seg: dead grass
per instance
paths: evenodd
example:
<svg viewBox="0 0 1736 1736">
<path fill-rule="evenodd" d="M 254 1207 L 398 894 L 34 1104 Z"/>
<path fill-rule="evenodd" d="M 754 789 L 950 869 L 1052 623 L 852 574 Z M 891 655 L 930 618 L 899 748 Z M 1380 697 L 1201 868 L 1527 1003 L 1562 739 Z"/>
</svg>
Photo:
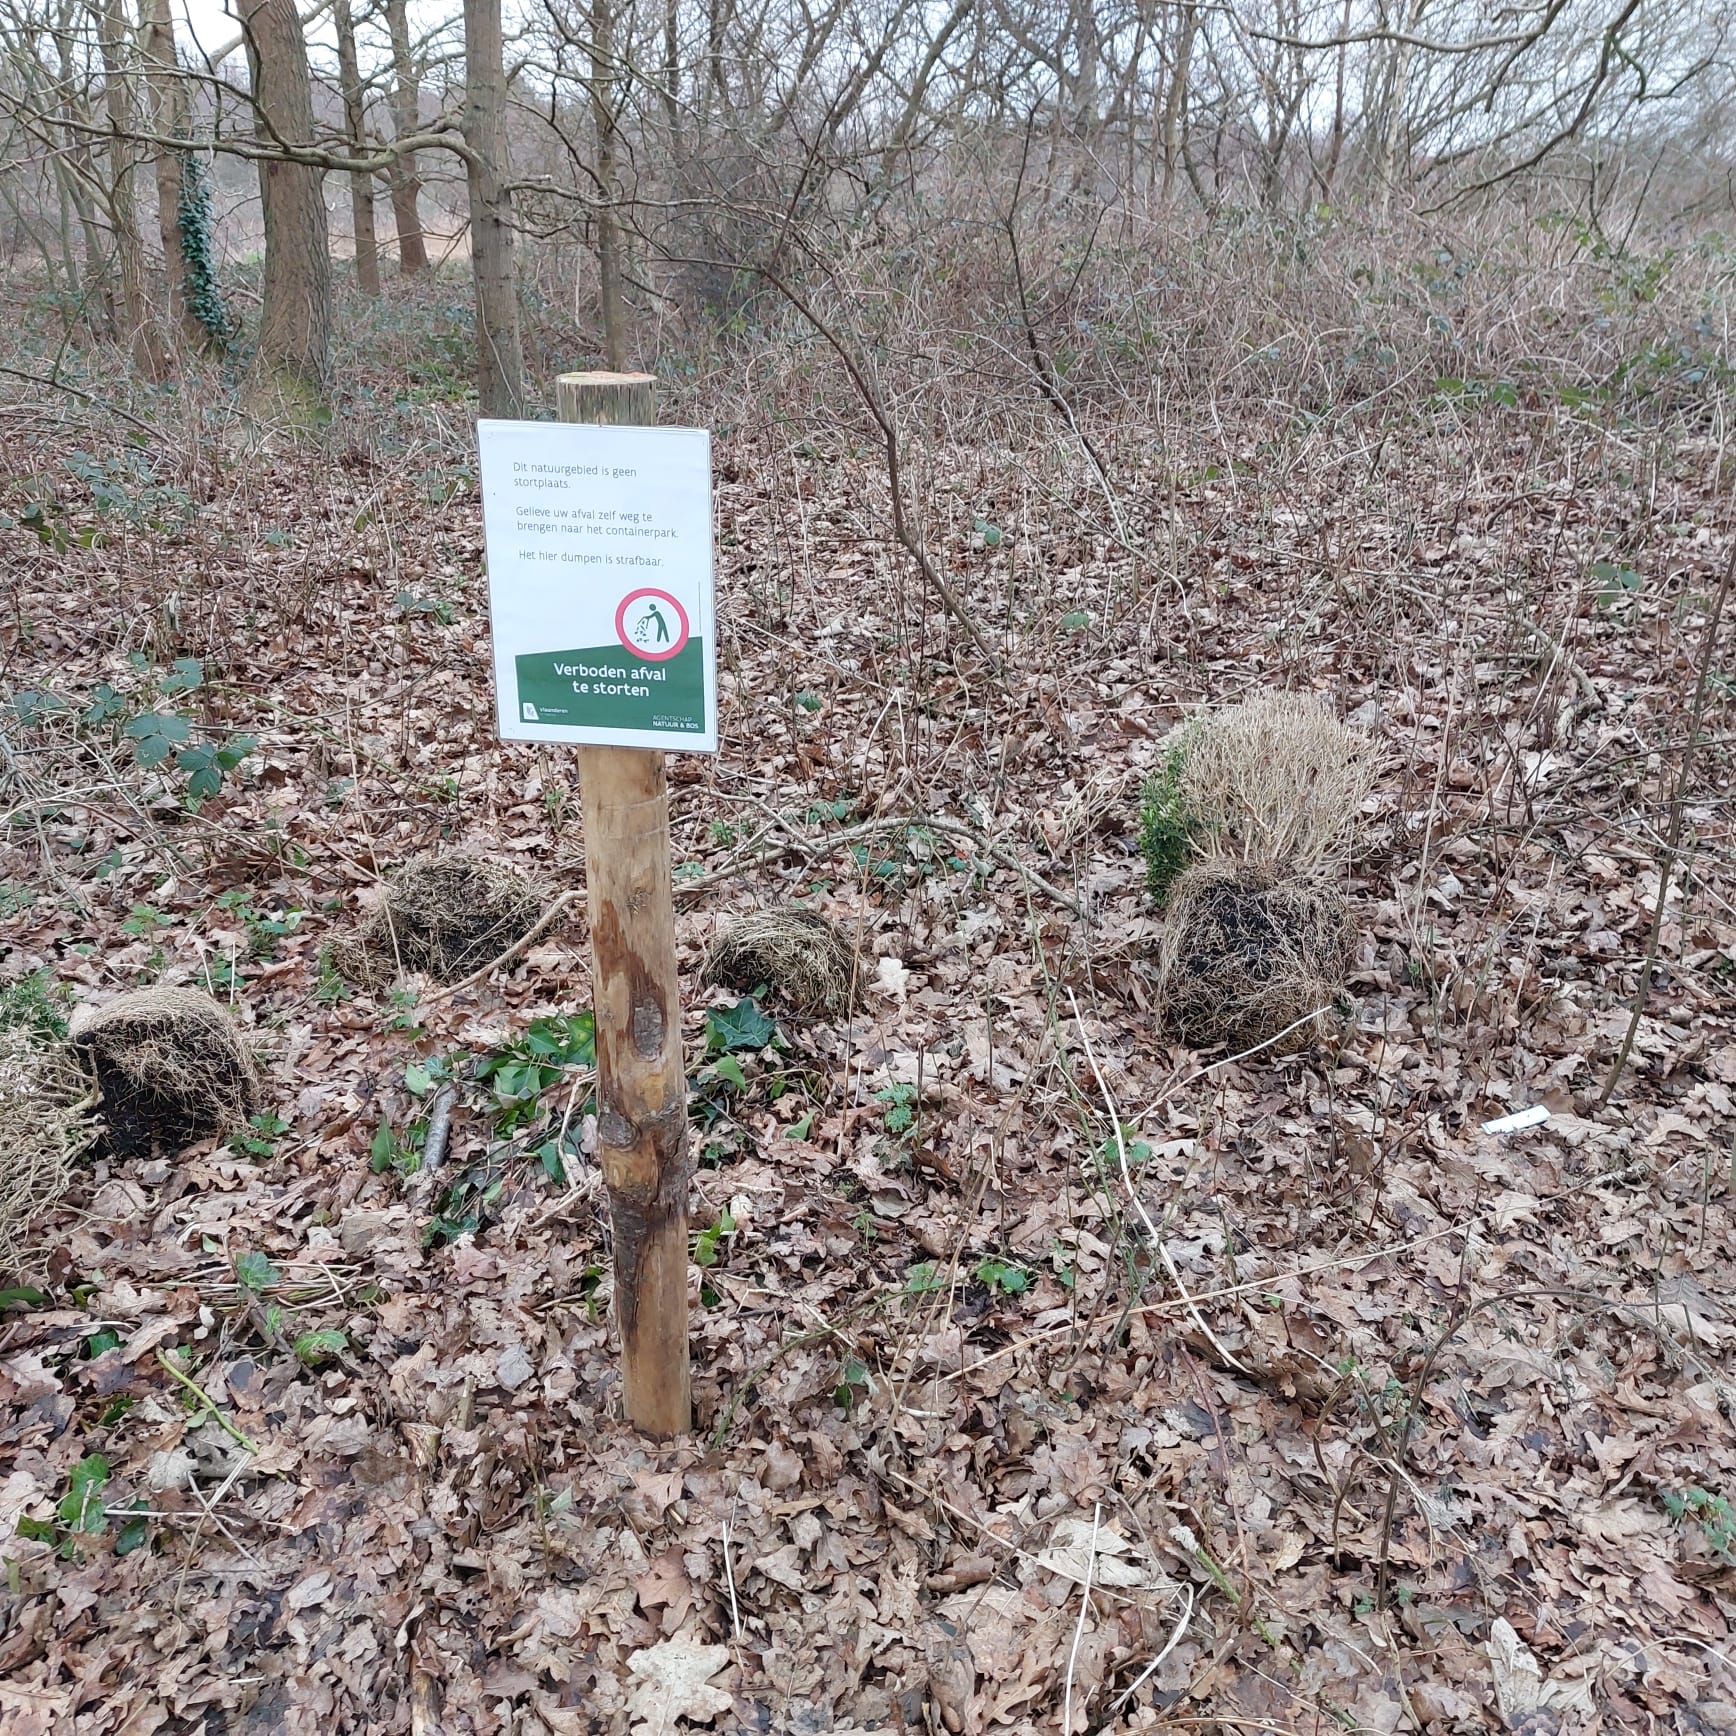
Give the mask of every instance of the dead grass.
<svg viewBox="0 0 1736 1736">
<path fill-rule="evenodd" d="M 261 1101 L 258 1065 L 229 1014 L 207 994 L 191 988 L 153 987 L 125 993 L 100 1006 L 79 1006 L 69 1024 L 70 1041 L 94 1069 L 100 1094 L 100 1110 L 107 1146 L 119 1156 L 178 1151 L 195 1141 L 242 1126 Z"/>
<path fill-rule="evenodd" d="M 0 1030 L 0 1275 L 30 1277 L 40 1271 L 40 1257 L 30 1246 L 29 1233 L 34 1220 L 62 1199 L 79 1156 L 88 1148 L 97 1131 L 90 1114 L 90 1085 L 73 1055 L 59 1042 L 37 1040 L 23 1028 Z"/>
<path fill-rule="evenodd" d="M 763 985 L 797 1011 L 814 1014 L 836 1011 L 847 999 L 852 979 L 852 951 L 842 935 L 828 920 L 813 911 L 783 908 L 751 912 L 732 921 L 713 941 L 704 964 L 705 979 L 746 994 Z"/>
<path fill-rule="evenodd" d="M 1377 763 L 1375 746 L 1368 736 L 1335 718 L 1323 698 L 1307 693 L 1261 693 L 1190 724 L 1178 782 L 1181 805 L 1193 823 L 1196 846 L 1207 857 L 1225 857 L 1247 864 L 1269 864 L 1290 875 L 1309 876 L 1342 864 L 1353 851 L 1358 813 L 1373 786 Z"/>
</svg>

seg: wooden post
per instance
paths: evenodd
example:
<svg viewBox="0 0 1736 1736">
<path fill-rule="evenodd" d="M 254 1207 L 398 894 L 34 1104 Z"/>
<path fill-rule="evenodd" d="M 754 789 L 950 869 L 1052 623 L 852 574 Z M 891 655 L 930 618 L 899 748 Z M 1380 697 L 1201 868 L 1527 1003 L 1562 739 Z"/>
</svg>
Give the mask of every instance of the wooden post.
<svg viewBox="0 0 1736 1736">
<path fill-rule="evenodd" d="M 592 945 L 598 1076 L 598 1139 L 614 1226 L 615 1306 L 621 1339 L 625 1410 L 628 1420 L 647 1434 L 672 1437 L 691 1426 L 687 1283 L 687 1106 L 675 940 L 666 771 L 661 751 L 591 746 L 578 748 Z M 656 421 L 653 376 L 595 371 L 557 377 L 557 413 L 562 422 L 645 425 Z"/>
</svg>

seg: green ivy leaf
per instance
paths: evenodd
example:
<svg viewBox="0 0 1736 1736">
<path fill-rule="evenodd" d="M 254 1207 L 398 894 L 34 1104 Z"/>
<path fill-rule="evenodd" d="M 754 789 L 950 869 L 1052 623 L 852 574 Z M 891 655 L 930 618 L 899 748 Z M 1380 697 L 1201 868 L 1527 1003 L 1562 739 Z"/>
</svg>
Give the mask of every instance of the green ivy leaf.
<svg viewBox="0 0 1736 1736">
<path fill-rule="evenodd" d="M 739 1062 L 732 1055 L 723 1055 L 713 1063 L 712 1070 L 715 1075 L 743 1091 L 747 1090 L 747 1080 Z"/>
<path fill-rule="evenodd" d="M 70 1471 L 68 1492 L 58 1504 L 57 1511 L 62 1524 L 69 1529 L 90 1534 L 102 1531 L 106 1525 L 106 1508 L 98 1492 L 109 1482 L 110 1465 L 102 1454 L 90 1454 L 81 1459 Z"/>
<path fill-rule="evenodd" d="M 756 1051 L 769 1045 L 777 1035 L 776 1023 L 750 995 L 744 997 L 731 1007 L 708 1011 L 706 1018 L 707 1047 L 711 1052 Z"/>
<path fill-rule="evenodd" d="M 347 1349 L 348 1341 L 344 1332 L 334 1328 L 323 1328 L 302 1333 L 294 1340 L 293 1349 L 298 1359 L 310 1367 L 329 1359 Z"/>
<path fill-rule="evenodd" d="M 249 1250 L 237 1255 L 234 1262 L 235 1277 L 238 1283 L 257 1294 L 278 1280 L 279 1271 L 269 1257 L 262 1252 Z"/>
</svg>

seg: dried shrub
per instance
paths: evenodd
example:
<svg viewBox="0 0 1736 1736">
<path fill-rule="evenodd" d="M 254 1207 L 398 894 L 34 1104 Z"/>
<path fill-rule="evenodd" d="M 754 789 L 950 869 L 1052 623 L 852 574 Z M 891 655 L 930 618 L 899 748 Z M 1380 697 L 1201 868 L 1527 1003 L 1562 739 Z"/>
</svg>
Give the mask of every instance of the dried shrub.
<svg viewBox="0 0 1736 1736">
<path fill-rule="evenodd" d="M 852 973 L 852 951 L 839 931 L 823 917 L 811 911 L 784 909 L 753 912 L 736 919 L 711 944 L 704 963 L 704 979 L 745 994 L 763 985 L 794 1009 L 809 1013 L 830 1012 L 842 1005 L 849 992 Z"/>
<path fill-rule="evenodd" d="M 93 1068 L 101 1096 L 100 1113 L 109 1148 L 120 1156 L 145 1155 L 156 1149 L 176 1151 L 195 1141 L 243 1125 L 260 1104 L 260 1079 L 257 1064 L 228 1013 L 205 992 L 187 988 L 149 988 L 125 993 L 100 1006 L 81 1005 L 73 1015 L 68 1031 L 73 1045 Z"/>
<path fill-rule="evenodd" d="M 97 1127 L 90 1114 L 92 1098 L 89 1082 L 73 1054 L 62 1044 L 20 1025 L 0 1029 L 0 1274 L 26 1276 L 40 1269 L 40 1256 L 29 1247 L 28 1234 L 34 1221 L 63 1198 L 76 1162 L 95 1137 Z"/>
<path fill-rule="evenodd" d="M 1274 1042 L 1276 1052 L 1291 1052 L 1329 1035 L 1332 1010 L 1351 961 L 1356 935 L 1343 897 L 1330 889 L 1281 877 L 1271 865 L 1208 861 L 1186 870 L 1173 885 L 1159 962 L 1160 1009 L 1175 1033 L 1192 1047 L 1228 1046 L 1235 1051 Z"/>
<path fill-rule="evenodd" d="M 1275 866 L 1287 875 L 1306 878 L 1347 860 L 1353 843 L 1357 815 L 1372 786 L 1377 767 L 1376 744 L 1368 735 L 1338 720 L 1316 694 L 1264 693 L 1187 725 L 1174 786 L 1176 803 L 1201 854 Z"/>
<path fill-rule="evenodd" d="M 387 876 L 378 904 L 363 917 L 353 945 L 334 948 L 333 960 L 344 974 L 367 984 L 388 980 L 400 970 L 422 971 L 442 982 L 456 982 L 499 955 L 529 931 L 548 908 L 549 892 L 517 867 L 464 850 L 431 850 L 409 860 Z"/>
</svg>

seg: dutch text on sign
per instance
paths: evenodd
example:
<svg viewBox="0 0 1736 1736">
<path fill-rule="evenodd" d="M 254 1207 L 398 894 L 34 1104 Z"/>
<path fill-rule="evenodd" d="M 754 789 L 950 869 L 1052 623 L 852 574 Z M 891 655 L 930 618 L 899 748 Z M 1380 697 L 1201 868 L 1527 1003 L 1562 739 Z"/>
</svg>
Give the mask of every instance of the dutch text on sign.
<svg viewBox="0 0 1736 1736">
<path fill-rule="evenodd" d="M 503 739 L 704 751 L 717 750 L 716 667 L 709 436 L 705 430 L 483 420 L 478 429 L 499 736 Z"/>
</svg>

